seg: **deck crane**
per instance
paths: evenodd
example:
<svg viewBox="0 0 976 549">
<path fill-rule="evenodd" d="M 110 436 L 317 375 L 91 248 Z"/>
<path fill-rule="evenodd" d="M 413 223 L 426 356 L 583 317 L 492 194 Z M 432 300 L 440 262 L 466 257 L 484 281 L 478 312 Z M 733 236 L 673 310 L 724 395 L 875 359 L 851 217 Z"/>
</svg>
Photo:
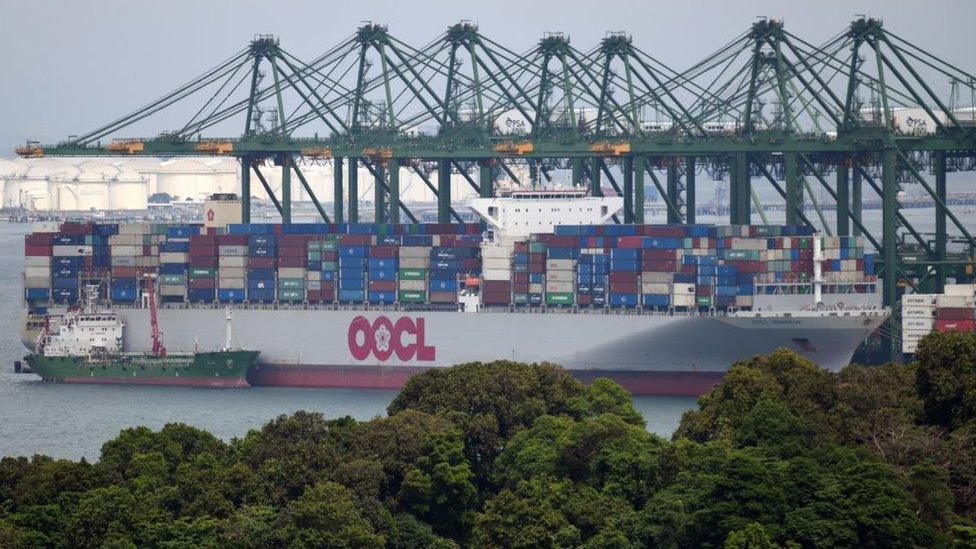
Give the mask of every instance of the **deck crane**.
<svg viewBox="0 0 976 549">
<path fill-rule="evenodd" d="M 147 275 L 147 289 L 150 312 L 152 345 L 152 355 L 166 357 L 166 349 L 162 342 L 162 335 L 159 329 L 157 314 L 157 305 L 155 291 L 155 275 Z"/>
</svg>

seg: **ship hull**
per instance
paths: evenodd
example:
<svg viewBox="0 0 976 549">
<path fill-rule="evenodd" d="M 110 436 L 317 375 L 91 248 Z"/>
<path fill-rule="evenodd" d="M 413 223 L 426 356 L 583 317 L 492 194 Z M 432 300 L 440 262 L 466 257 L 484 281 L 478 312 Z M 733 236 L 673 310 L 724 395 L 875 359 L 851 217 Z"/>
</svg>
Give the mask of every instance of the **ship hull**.
<svg viewBox="0 0 976 549">
<path fill-rule="evenodd" d="M 833 372 L 846 365 L 861 342 L 887 318 L 882 312 L 819 315 L 795 313 L 789 317 L 748 317 L 597 313 L 417 312 L 386 310 L 282 309 L 241 308 L 234 311 L 235 333 L 243 346 L 261 349 L 260 360 L 247 377 L 252 385 L 324 387 L 398 388 L 419 372 L 466 362 L 504 360 L 559 363 L 583 381 L 609 376 L 636 394 L 698 395 L 709 390 L 735 361 L 782 348 L 790 349 Z M 160 309 L 159 320 L 169 345 L 192 347 L 195 341 L 220 341 L 222 309 Z M 148 310 L 122 309 L 117 311 L 126 324 L 126 351 L 143 352 L 151 347 Z"/>
<path fill-rule="evenodd" d="M 94 358 L 75 356 L 41 356 L 34 354 L 28 355 L 25 359 L 33 371 L 45 381 L 72 383 L 177 386 L 226 388 L 248 388 L 247 374 L 256 362 L 258 353 L 253 351 L 217 351 L 197 353 L 190 355 L 171 355 L 162 357 L 145 354 L 132 354 Z"/>
</svg>

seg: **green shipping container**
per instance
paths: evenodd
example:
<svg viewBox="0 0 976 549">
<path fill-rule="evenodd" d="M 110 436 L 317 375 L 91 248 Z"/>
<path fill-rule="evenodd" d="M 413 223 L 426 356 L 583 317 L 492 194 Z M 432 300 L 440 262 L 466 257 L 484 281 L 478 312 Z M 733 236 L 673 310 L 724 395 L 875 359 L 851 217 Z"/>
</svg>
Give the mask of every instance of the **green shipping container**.
<svg viewBox="0 0 976 549">
<path fill-rule="evenodd" d="M 305 297 L 305 293 L 303 289 L 285 289 L 283 288 L 278 290 L 278 297 L 279 301 L 302 301 Z"/>
<path fill-rule="evenodd" d="M 570 305 L 574 303 L 574 293 L 546 293 L 546 305 Z"/>
<path fill-rule="evenodd" d="M 546 244 L 542 242 L 529 242 L 529 252 L 535 253 L 542 252 L 546 252 Z"/>
<path fill-rule="evenodd" d="M 159 276 L 160 284 L 173 285 L 186 285 L 186 275 L 163 274 Z"/>
<path fill-rule="evenodd" d="M 305 279 L 301 278 L 282 278 L 278 280 L 278 284 L 279 288 L 283 289 L 304 289 Z"/>
<path fill-rule="evenodd" d="M 407 280 L 423 280 L 426 278 L 427 272 L 425 269 L 416 269 L 407 268 L 403 269 L 399 269 L 398 274 L 400 279 Z"/>
<path fill-rule="evenodd" d="M 332 241 L 327 241 L 321 242 L 321 251 L 337 251 L 338 247 L 338 242 L 334 240 L 330 240 Z"/>
<path fill-rule="evenodd" d="M 528 303 L 528 294 L 522 293 L 513 294 L 513 304 L 524 304 Z"/>
<path fill-rule="evenodd" d="M 214 278 L 216 275 L 216 269 L 211 268 L 207 268 L 191 267 L 189 270 L 189 276 L 192 278 Z"/>
<path fill-rule="evenodd" d="M 697 296 L 696 300 L 697 306 L 702 307 L 706 307 L 711 306 L 711 296 Z"/>
<path fill-rule="evenodd" d="M 323 261 L 322 264 L 322 270 L 325 271 L 336 271 L 337 269 L 337 262 L 335 261 Z"/>
<path fill-rule="evenodd" d="M 307 257 L 309 261 L 320 261 L 321 259 L 321 251 L 315 250 L 311 250 L 307 252 Z"/>
<path fill-rule="evenodd" d="M 422 303 L 427 301 L 427 293 L 424 291 L 398 291 L 398 299 L 400 302 L 411 303 Z"/>
</svg>

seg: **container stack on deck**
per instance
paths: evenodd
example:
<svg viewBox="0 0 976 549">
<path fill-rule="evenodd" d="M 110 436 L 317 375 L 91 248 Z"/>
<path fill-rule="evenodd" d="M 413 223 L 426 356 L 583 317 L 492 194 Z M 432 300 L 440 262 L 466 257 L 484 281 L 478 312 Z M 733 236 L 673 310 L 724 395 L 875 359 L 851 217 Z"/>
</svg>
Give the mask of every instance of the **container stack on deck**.
<svg viewBox="0 0 976 549">
<path fill-rule="evenodd" d="M 946 285 L 944 294 L 907 294 L 902 297 L 902 353 L 913 354 L 917 351 L 919 341 L 933 331 L 945 332 L 954 330 L 976 332 L 976 285 Z"/>
<path fill-rule="evenodd" d="M 223 303 L 290 303 L 407 304 L 450 307 L 458 302 L 460 292 L 474 293 L 479 282 L 481 302 L 484 307 L 573 307 L 669 309 L 752 307 L 755 293 L 769 291 L 767 284 L 796 283 L 797 291 L 808 292 L 813 273 L 813 238 L 809 228 L 785 226 L 637 225 L 557 226 L 554 234 L 535 234 L 525 238 L 482 243 L 483 225 L 267 224 L 229 225 L 226 230 L 207 230 L 197 225 L 105 224 L 66 223 L 26 237 L 25 299 L 34 305 L 78 303 L 80 286 L 87 281 L 108 281 L 105 297 L 117 302 L 135 302 L 140 296 L 146 274 L 157 273 L 162 302 Z M 853 284 L 870 282 L 871 257 L 864 255 L 860 239 L 821 236 L 826 259 L 821 264 L 827 284 Z"/>
</svg>

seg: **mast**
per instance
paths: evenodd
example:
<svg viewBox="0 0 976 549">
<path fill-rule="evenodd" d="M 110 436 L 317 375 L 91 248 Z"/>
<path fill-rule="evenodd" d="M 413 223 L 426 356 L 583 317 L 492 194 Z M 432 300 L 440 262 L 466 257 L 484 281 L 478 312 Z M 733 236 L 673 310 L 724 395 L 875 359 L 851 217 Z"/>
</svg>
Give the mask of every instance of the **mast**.
<svg viewBox="0 0 976 549">
<path fill-rule="evenodd" d="M 813 235 L 814 271 L 813 279 L 814 287 L 814 304 L 818 305 L 822 303 L 822 261 L 824 261 L 823 246 L 821 234 L 818 232 Z"/>
<path fill-rule="evenodd" d="M 226 307 L 225 310 L 226 314 L 225 337 L 225 344 L 223 350 L 227 351 L 231 349 L 232 345 L 232 339 L 233 335 L 232 330 L 232 311 L 230 307 Z"/>
<path fill-rule="evenodd" d="M 157 310 L 155 291 L 155 276 L 150 274 L 147 278 L 147 287 L 151 319 L 152 354 L 160 356 L 166 356 L 166 349 L 162 342 L 161 334 L 158 327 Z"/>
</svg>

